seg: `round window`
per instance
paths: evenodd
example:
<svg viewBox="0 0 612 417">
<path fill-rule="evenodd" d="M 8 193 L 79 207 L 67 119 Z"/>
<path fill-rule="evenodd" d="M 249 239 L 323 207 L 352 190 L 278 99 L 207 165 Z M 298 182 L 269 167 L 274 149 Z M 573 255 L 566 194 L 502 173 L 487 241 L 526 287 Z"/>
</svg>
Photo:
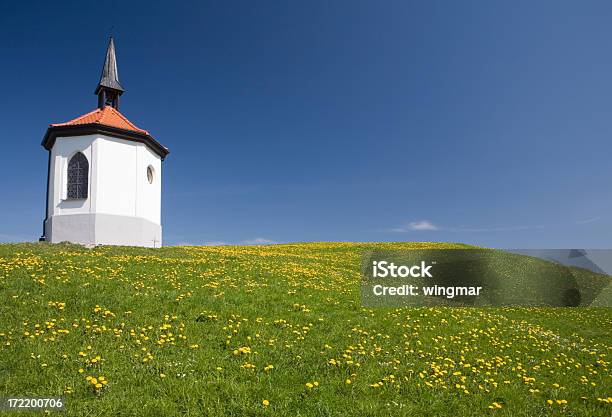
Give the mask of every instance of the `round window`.
<svg viewBox="0 0 612 417">
<path fill-rule="evenodd" d="M 152 184 L 154 180 L 154 170 L 152 166 L 148 166 L 147 169 L 147 179 L 150 184 Z"/>
</svg>

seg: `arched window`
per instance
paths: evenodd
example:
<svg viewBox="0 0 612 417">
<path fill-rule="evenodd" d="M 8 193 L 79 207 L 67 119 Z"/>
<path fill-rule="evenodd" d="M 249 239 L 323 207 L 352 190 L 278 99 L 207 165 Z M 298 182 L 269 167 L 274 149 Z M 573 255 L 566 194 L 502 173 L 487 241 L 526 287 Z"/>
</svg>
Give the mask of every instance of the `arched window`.
<svg viewBox="0 0 612 417">
<path fill-rule="evenodd" d="M 67 175 L 67 199 L 86 199 L 88 196 L 88 169 L 89 165 L 85 156 L 81 152 L 77 152 L 69 161 Z"/>
</svg>

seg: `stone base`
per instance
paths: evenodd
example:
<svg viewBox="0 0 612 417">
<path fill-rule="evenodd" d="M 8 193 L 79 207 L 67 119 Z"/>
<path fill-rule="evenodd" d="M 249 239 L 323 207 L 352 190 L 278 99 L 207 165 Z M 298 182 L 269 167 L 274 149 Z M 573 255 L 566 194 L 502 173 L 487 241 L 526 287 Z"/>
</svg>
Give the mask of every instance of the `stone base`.
<svg viewBox="0 0 612 417">
<path fill-rule="evenodd" d="M 45 241 L 53 243 L 68 242 L 89 245 L 111 245 L 153 247 L 162 247 L 162 226 L 142 218 L 105 214 L 71 214 L 53 216 L 45 221 Z"/>
</svg>

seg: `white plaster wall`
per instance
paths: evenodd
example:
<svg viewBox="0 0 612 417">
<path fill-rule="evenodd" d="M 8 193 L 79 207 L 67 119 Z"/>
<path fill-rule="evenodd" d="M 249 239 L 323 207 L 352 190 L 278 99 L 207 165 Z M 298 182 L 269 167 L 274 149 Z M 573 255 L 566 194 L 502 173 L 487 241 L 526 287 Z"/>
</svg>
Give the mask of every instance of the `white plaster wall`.
<svg viewBox="0 0 612 417">
<path fill-rule="evenodd" d="M 152 151 L 145 145 L 138 143 L 137 152 L 137 186 L 136 216 L 146 219 L 156 224 L 161 224 L 161 158 Z M 149 183 L 147 176 L 147 167 L 152 166 L 154 173 L 153 183 Z"/>
<path fill-rule="evenodd" d="M 91 163 L 95 159 L 96 151 L 96 135 L 83 136 L 64 138 L 57 138 L 55 143 L 51 151 L 51 159 L 50 170 L 51 174 L 49 186 L 49 215 L 82 214 L 87 213 L 91 213 L 93 209 L 92 201 L 92 197 L 96 192 L 94 178 L 95 180 L 95 164 Z M 67 167 L 69 159 L 77 152 L 83 152 L 89 163 L 89 183 L 88 198 L 84 200 L 66 200 L 67 192 Z"/>
<path fill-rule="evenodd" d="M 136 216 L 136 207 L 137 143 L 105 136 L 99 136 L 96 144 L 97 148 L 97 182 L 96 186 L 97 190 L 95 209 L 95 213 L 102 213 L 126 216 Z"/>
<path fill-rule="evenodd" d="M 161 205 L 161 159 L 157 156 L 144 144 L 105 136 L 100 136 L 97 141 L 97 167 L 98 171 L 97 186 L 98 192 L 95 207 L 96 213 L 141 217 L 156 224 L 160 224 Z M 153 184 L 149 184 L 147 177 L 147 168 L 150 164 L 155 172 Z"/>
<path fill-rule="evenodd" d="M 57 138 L 51 152 L 51 179 L 49 187 L 49 216 L 93 213 L 140 217 L 158 225 L 161 223 L 161 158 L 151 151 L 146 145 L 136 142 L 119 139 L 103 135 L 89 135 L 72 137 Z M 67 169 L 68 161 L 77 152 L 83 152 L 89 163 L 89 183 L 88 198 L 83 200 L 66 200 Z M 150 164 L 154 170 L 154 181 L 150 185 L 147 178 L 147 168 Z"/>
</svg>

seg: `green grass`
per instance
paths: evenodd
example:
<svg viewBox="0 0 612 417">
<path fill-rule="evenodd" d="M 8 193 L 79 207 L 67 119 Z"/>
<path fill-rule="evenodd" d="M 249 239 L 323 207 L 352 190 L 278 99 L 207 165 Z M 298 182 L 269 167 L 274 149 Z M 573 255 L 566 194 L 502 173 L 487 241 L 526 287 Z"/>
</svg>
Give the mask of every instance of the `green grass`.
<svg viewBox="0 0 612 417">
<path fill-rule="evenodd" d="M 465 245 L 396 243 L 390 244 L 317 243 L 258 247 L 188 247 L 153 249 L 104 247 L 88 250 L 78 246 L 34 244 L 0 245 L 0 397 L 65 396 L 67 416 L 249 416 L 253 415 L 312 416 L 483 416 L 610 416 L 612 411 L 610 366 L 612 315 L 610 308 L 362 308 L 359 292 L 361 253 L 371 249 L 461 248 Z M 109 383 L 98 390 L 85 378 L 104 376 Z"/>
</svg>

